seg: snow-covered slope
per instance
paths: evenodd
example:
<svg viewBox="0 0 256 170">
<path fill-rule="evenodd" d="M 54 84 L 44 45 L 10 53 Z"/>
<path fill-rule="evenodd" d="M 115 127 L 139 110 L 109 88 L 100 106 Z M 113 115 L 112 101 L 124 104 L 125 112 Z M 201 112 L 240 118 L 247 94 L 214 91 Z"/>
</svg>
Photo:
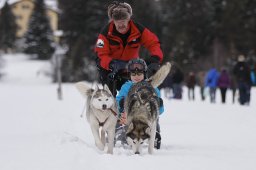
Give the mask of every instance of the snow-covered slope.
<svg viewBox="0 0 256 170">
<path fill-rule="evenodd" d="M 0 83 L 0 170 L 85 170 L 110 170 L 121 169 L 123 170 L 140 169 L 154 170 L 159 169 L 188 170 L 256 170 L 256 164 L 255 160 L 256 156 L 256 108 L 255 103 L 256 93 L 256 89 L 252 89 L 252 101 L 250 106 L 243 106 L 231 103 L 231 94 L 228 92 L 228 100 L 227 104 L 221 104 L 218 96 L 217 104 L 210 104 L 209 99 L 203 103 L 199 99 L 199 93 L 197 88 L 196 95 L 197 100 L 193 102 L 189 101 L 186 97 L 186 90 L 184 87 L 184 99 L 180 101 L 164 99 L 165 112 L 160 118 L 162 141 L 162 148 L 155 151 L 154 155 L 148 155 L 146 147 L 141 155 L 133 155 L 130 150 L 119 145 L 115 147 L 113 155 L 109 155 L 99 151 L 95 148 L 93 138 L 88 123 L 79 117 L 83 109 L 84 100 L 75 88 L 73 84 L 63 84 L 63 101 L 57 100 L 57 85 L 51 83 L 51 79 L 40 74 L 50 63 L 29 60 L 23 55 L 5 55 L 2 59 L 6 62 L 2 70 L 4 76 Z M 217 95 L 220 95 L 218 90 Z"/>
</svg>

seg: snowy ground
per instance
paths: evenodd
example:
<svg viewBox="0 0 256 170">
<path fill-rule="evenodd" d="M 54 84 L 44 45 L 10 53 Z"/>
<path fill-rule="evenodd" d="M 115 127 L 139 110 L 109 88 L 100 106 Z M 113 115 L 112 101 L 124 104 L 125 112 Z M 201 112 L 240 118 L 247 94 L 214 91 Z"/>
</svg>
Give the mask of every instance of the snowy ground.
<svg viewBox="0 0 256 170">
<path fill-rule="evenodd" d="M 95 148 L 93 138 L 87 122 L 79 117 L 83 108 L 83 99 L 72 84 L 63 84 L 63 98 L 62 102 L 57 99 L 57 84 L 52 84 L 50 79 L 39 73 L 49 63 L 29 60 L 23 55 L 6 55 L 2 57 L 5 62 L 4 68 L 0 70 L 5 75 L 0 81 L 0 170 L 108 170 L 123 169 L 121 170 L 142 169 L 152 170 L 161 169 L 184 170 L 256 170 L 256 110 L 256 89 L 252 89 L 252 101 L 249 107 L 231 103 L 231 94 L 228 92 L 228 100 L 227 104 L 220 104 L 219 91 L 217 92 L 218 98 L 216 104 L 210 104 L 209 99 L 203 103 L 199 99 L 199 92 L 196 93 L 197 100 L 193 102 L 187 100 L 186 89 L 184 89 L 184 99 L 179 101 L 164 99 L 165 108 L 166 112 L 161 116 L 160 121 L 162 133 L 162 146 L 161 150 L 156 150 L 154 155 L 148 155 L 146 147 L 141 155 L 133 155 L 131 150 L 123 148 L 119 144 L 114 150 L 114 155 L 109 155 L 99 151 Z"/>
</svg>

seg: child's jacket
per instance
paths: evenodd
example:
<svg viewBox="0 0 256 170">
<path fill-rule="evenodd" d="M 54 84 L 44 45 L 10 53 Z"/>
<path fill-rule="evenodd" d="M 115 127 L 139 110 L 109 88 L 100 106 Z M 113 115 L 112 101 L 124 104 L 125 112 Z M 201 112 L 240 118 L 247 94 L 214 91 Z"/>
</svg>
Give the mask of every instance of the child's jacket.
<svg viewBox="0 0 256 170">
<path fill-rule="evenodd" d="M 118 105 L 118 109 L 119 111 L 121 110 L 120 107 L 120 101 L 125 98 L 128 94 L 129 91 L 131 87 L 134 83 L 132 81 L 128 81 L 124 84 L 123 84 L 117 96 L 116 95 L 116 100 Z M 156 91 L 158 97 L 161 98 L 160 90 L 157 88 L 155 88 L 155 92 Z M 160 116 L 164 111 L 164 107 L 162 107 L 164 106 L 160 107 L 160 110 L 159 108 Z"/>
</svg>

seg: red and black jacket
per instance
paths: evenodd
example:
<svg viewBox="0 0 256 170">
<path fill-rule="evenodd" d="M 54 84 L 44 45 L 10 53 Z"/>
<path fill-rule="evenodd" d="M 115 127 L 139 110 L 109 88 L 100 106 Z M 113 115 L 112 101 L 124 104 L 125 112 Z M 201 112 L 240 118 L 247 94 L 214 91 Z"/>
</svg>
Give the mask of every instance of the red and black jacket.
<svg viewBox="0 0 256 170">
<path fill-rule="evenodd" d="M 139 57 L 139 50 L 141 45 L 142 45 L 147 49 L 148 49 L 152 57 L 153 56 L 158 57 L 160 62 L 162 62 L 163 57 L 163 53 L 160 46 L 160 43 L 156 35 L 143 26 L 131 20 L 129 24 L 130 24 L 130 27 L 131 31 L 129 36 L 127 39 L 127 43 L 125 47 L 123 44 L 122 39 L 114 34 L 113 35 L 114 25 L 113 21 L 108 24 L 99 35 L 98 38 L 95 49 L 95 51 L 100 60 L 100 66 L 105 69 L 109 71 L 109 63 L 114 59 L 126 61 Z"/>
</svg>

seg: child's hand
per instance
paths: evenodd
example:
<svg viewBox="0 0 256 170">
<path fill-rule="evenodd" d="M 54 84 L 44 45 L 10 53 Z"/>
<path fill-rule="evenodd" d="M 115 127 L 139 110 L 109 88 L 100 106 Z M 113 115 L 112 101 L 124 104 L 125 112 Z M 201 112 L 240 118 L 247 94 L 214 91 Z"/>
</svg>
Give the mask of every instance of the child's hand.
<svg viewBox="0 0 256 170">
<path fill-rule="evenodd" d="M 127 122 L 126 117 L 126 113 L 124 111 L 122 114 L 121 112 L 120 124 L 126 124 Z"/>
</svg>

